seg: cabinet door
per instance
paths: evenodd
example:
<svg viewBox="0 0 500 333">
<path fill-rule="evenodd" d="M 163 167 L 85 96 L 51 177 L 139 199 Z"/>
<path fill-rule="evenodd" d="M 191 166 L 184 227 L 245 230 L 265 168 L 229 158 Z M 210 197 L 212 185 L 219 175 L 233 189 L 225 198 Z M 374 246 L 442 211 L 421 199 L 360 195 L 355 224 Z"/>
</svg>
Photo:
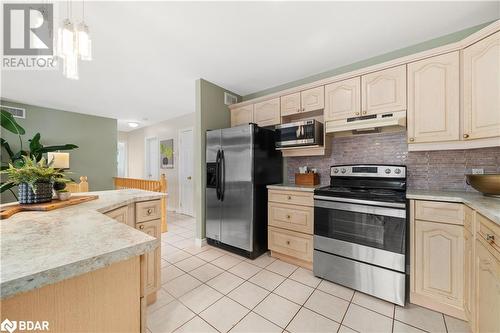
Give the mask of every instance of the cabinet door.
<svg viewBox="0 0 500 333">
<path fill-rule="evenodd" d="M 361 76 L 362 92 L 362 115 L 375 114 L 405 110 L 406 110 L 406 65 L 402 65 L 397 67 L 387 69 Z"/>
<path fill-rule="evenodd" d="M 415 220 L 415 293 L 428 297 L 428 299 L 436 301 L 436 304 L 443 304 L 450 305 L 459 309 L 463 309 L 464 265 L 464 239 L 462 226 Z"/>
<path fill-rule="evenodd" d="M 474 243 L 472 233 L 465 229 L 464 234 L 464 299 L 464 308 L 465 314 L 467 319 L 472 322 L 470 327 L 473 327 L 474 315 L 474 255 L 473 251 L 474 247 Z"/>
<path fill-rule="evenodd" d="M 317 110 L 324 109 L 324 86 L 314 88 L 305 90 L 300 93 L 301 97 L 301 112 L 305 112 Z"/>
<path fill-rule="evenodd" d="M 135 224 L 135 222 L 133 206 L 124 206 L 119 208 L 118 208 L 108 212 L 105 215 L 121 223 L 123 223 L 129 225 L 133 227 Z"/>
<path fill-rule="evenodd" d="M 351 117 L 359 116 L 361 112 L 361 102 L 360 98 L 361 92 L 361 81 L 360 77 L 353 78 L 330 84 L 325 87 L 325 108 L 324 117 L 325 121 L 345 119 Z"/>
<path fill-rule="evenodd" d="M 475 332 L 500 332 L 500 263 L 486 248 L 479 240 L 476 240 L 475 268 L 477 273 L 476 278 L 476 328 Z"/>
<path fill-rule="evenodd" d="M 459 80 L 459 55 L 458 51 L 408 64 L 408 133 L 409 143 L 435 142 L 456 140 L 460 140 Z"/>
<path fill-rule="evenodd" d="M 159 289 L 161 285 L 160 277 L 161 255 L 161 248 L 159 245 L 157 248 L 150 252 L 142 256 L 142 260 L 141 267 L 145 272 L 141 275 L 144 276 L 144 294 L 147 295 Z M 161 220 L 153 220 L 147 222 L 137 223 L 136 228 L 144 232 L 149 235 L 159 239 L 161 236 Z"/>
<path fill-rule="evenodd" d="M 300 112 L 301 110 L 300 97 L 301 99 L 300 92 L 280 97 L 281 103 L 281 116 L 283 116 L 295 114 Z"/>
<path fill-rule="evenodd" d="M 464 125 L 463 134 L 464 139 L 473 139 L 500 136 L 500 31 L 464 49 L 463 54 L 463 103 L 464 117 L 463 121 Z"/>
<path fill-rule="evenodd" d="M 231 110 L 231 127 L 250 123 L 254 121 L 253 117 L 254 109 L 254 105 L 252 104 L 253 105 L 249 105 L 237 108 Z"/>
<path fill-rule="evenodd" d="M 256 103 L 254 105 L 254 122 L 261 126 L 268 126 L 273 125 L 280 124 L 281 120 L 280 119 L 280 99 L 276 98 L 267 101 Z"/>
</svg>

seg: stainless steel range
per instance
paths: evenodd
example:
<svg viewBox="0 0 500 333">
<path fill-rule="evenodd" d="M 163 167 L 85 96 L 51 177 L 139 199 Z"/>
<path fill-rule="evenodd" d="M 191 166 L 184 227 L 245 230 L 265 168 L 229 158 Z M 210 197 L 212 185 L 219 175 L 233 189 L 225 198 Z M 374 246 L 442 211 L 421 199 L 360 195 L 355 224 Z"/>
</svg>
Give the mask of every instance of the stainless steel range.
<svg viewBox="0 0 500 333">
<path fill-rule="evenodd" d="M 314 191 L 314 275 L 400 305 L 404 305 L 406 290 L 406 252 L 407 220 L 406 179 L 406 167 L 391 165 L 337 165 L 331 167 L 330 185 Z"/>
</svg>

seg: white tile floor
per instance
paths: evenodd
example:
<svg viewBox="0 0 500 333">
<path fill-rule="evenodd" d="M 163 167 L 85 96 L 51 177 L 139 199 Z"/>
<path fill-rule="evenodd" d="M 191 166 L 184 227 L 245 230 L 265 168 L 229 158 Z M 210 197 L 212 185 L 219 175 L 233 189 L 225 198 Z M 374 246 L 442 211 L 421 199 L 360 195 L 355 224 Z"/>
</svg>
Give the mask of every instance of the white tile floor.
<svg viewBox="0 0 500 333">
<path fill-rule="evenodd" d="M 253 261 L 210 246 L 199 248 L 194 245 L 195 221 L 191 217 L 168 213 L 169 232 L 162 234 L 162 285 L 156 303 L 148 307 L 148 331 L 152 333 L 185 332 L 189 333 L 206 332 L 287 332 L 291 333 L 312 332 L 388 332 L 392 333 L 415 332 L 469 332 L 467 324 L 457 319 L 410 304 L 403 308 L 342 286 L 314 277 L 311 271 L 275 259 L 266 254 Z"/>
</svg>

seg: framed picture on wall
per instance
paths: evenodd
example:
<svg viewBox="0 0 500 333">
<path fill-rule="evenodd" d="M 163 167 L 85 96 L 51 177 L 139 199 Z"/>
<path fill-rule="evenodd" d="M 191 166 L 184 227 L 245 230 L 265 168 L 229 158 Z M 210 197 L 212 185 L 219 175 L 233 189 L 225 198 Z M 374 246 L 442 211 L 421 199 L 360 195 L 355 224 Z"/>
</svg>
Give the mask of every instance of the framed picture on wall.
<svg viewBox="0 0 500 333">
<path fill-rule="evenodd" d="M 174 168 L 174 148 L 173 143 L 174 143 L 173 139 L 167 139 L 165 140 L 161 140 L 160 143 L 160 165 L 162 169 L 165 169 Z"/>
</svg>

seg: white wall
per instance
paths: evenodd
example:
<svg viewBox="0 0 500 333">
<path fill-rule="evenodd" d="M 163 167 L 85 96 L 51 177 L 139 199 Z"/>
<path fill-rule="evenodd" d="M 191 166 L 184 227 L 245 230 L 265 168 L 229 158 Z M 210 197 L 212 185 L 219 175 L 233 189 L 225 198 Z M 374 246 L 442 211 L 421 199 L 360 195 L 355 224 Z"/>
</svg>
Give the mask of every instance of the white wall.
<svg viewBox="0 0 500 333">
<path fill-rule="evenodd" d="M 183 116 L 178 117 L 153 125 L 128 132 L 119 134 L 119 140 L 127 141 L 128 153 L 128 177 L 133 178 L 144 178 L 145 142 L 145 138 L 150 137 L 157 137 L 160 141 L 166 139 L 174 139 L 174 169 L 160 169 L 160 174 L 165 174 L 167 179 L 168 195 L 168 210 L 178 210 L 179 200 L 178 176 L 179 164 L 178 139 L 179 130 L 192 127 L 194 131 L 195 119 L 195 113 L 191 113 Z"/>
</svg>

